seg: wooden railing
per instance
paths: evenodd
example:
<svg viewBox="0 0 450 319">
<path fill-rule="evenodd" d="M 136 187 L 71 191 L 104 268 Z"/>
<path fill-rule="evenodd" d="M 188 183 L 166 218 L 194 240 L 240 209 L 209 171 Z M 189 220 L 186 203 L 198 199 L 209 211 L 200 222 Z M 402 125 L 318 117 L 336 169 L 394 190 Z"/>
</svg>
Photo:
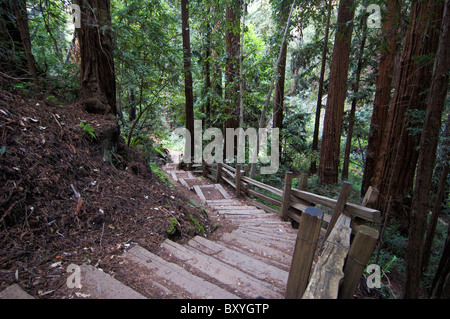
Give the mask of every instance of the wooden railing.
<svg viewBox="0 0 450 319">
<path fill-rule="evenodd" d="M 297 188 L 292 187 L 294 173 L 286 172 L 283 189 L 279 189 L 248 177 L 248 166 L 242 166 L 238 165 L 234 168 L 224 163 L 207 165 L 204 161 L 202 165 L 192 165 L 193 173 L 198 173 L 213 180 L 217 183 L 225 183 L 233 188 L 237 198 L 245 196 L 251 200 L 252 204 L 270 213 L 280 214 L 281 219 L 295 221 L 298 225 L 298 234 L 291 266 L 286 292 L 286 298 L 351 298 L 357 286 L 378 239 L 378 232 L 375 227 L 381 223 L 381 216 L 380 211 L 367 207 L 376 199 L 377 193 L 375 189 L 370 188 L 363 201 L 363 205 L 358 205 L 348 201 L 348 197 L 352 184 L 348 182 L 344 182 L 338 198 L 334 199 L 312 193 L 307 191 L 308 174 L 300 174 Z M 327 255 L 327 258 L 320 258 L 318 263 L 313 267 L 313 259 L 319 255 Z M 332 213 L 324 213 L 325 209 Z"/>
</svg>

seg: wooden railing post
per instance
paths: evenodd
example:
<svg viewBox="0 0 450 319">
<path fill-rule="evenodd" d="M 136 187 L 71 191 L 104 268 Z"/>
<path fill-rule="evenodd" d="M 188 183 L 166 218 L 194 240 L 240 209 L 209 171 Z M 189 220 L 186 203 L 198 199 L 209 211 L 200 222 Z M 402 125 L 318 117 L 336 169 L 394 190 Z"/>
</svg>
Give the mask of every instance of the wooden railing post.
<svg viewBox="0 0 450 319">
<path fill-rule="evenodd" d="M 350 229 L 351 218 L 343 214 L 342 213 L 337 221 L 335 226 L 330 234 L 329 238 L 324 242 L 322 251 L 318 261 L 311 275 L 310 281 L 301 299 L 337 299 L 338 297 L 340 283 L 344 276 L 343 267 L 349 251 L 350 247 L 351 227 Z"/>
<path fill-rule="evenodd" d="M 290 205 L 291 188 L 292 186 L 293 173 L 291 172 L 287 172 L 285 176 L 285 184 L 283 192 L 282 202 L 280 210 L 280 216 L 283 220 L 287 218 Z"/>
<path fill-rule="evenodd" d="M 308 207 L 300 218 L 298 233 L 294 253 L 291 264 L 286 290 L 286 299 L 301 299 L 304 292 L 307 286 L 310 273 L 320 232 L 322 219 L 323 219 L 323 211 L 317 208 L 312 207 Z"/>
<path fill-rule="evenodd" d="M 379 236 L 379 232 L 375 229 L 364 225 L 358 228 L 358 232 L 355 237 L 351 245 L 344 268 L 344 279 L 339 291 L 339 299 L 351 299 L 357 287 L 366 265 L 370 258 Z"/>
<path fill-rule="evenodd" d="M 216 184 L 217 184 L 221 183 L 221 179 L 222 167 L 222 163 L 219 163 L 218 161 L 217 166 L 216 182 Z"/>
<path fill-rule="evenodd" d="M 379 195 L 379 191 L 375 188 L 371 186 L 370 186 L 368 190 L 365 195 L 361 205 L 367 207 L 371 208 L 374 207 Z"/>
<path fill-rule="evenodd" d="M 203 177 L 207 177 L 208 173 L 208 169 L 206 161 L 203 158 L 202 160 L 202 173 Z"/>
<path fill-rule="evenodd" d="M 341 191 L 336 205 L 332 214 L 331 219 L 328 225 L 324 239 L 328 237 L 337 221 L 339 217 L 343 212 L 348 199 L 348 196 L 352 186 L 352 183 L 346 181 L 346 182 L 343 183 Z"/>
<path fill-rule="evenodd" d="M 307 187 L 307 184 L 309 176 L 307 173 L 302 173 L 299 178 L 298 187 L 299 190 L 306 191 Z"/>
<path fill-rule="evenodd" d="M 241 165 L 237 165 L 236 168 L 235 176 L 236 194 L 236 198 L 240 198 L 241 196 Z"/>
<path fill-rule="evenodd" d="M 250 166 L 247 164 L 245 164 L 244 167 L 245 176 L 247 177 L 249 176 L 249 172 Z"/>
</svg>

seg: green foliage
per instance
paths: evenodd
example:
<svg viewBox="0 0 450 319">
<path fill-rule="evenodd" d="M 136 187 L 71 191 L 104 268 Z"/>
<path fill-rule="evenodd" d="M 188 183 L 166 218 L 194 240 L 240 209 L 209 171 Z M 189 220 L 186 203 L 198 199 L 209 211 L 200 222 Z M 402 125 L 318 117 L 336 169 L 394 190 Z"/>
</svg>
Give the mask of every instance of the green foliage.
<svg viewBox="0 0 450 319">
<path fill-rule="evenodd" d="M 202 233 L 205 233 L 206 232 L 204 227 L 190 214 L 189 213 L 189 218 Z"/>
<path fill-rule="evenodd" d="M 167 235 L 170 237 L 174 236 L 180 231 L 179 228 L 179 223 L 176 218 L 172 217 L 169 219 L 170 223 L 168 228 L 166 231 Z"/>
<path fill-rule="evenodd" d="M 90 126 L 90 124 L 85 124 L 84 122 L 80 122 L 79 126 L 82 128 L 83 128 L 84 132 L 85 132 L 93 139 L 97 139 L 96 135 L 95 134 L 95 129 Z"/>
<path fill-rule="evenodd" d="M 175 186 L 165 173 L 157 164 L 152 162 L 152 163 L 149 164 L 153 174 L 157 179 L 157 180 L 163 184 L 168 186 L 172 189 L 176 188 Z"/>
</svg>

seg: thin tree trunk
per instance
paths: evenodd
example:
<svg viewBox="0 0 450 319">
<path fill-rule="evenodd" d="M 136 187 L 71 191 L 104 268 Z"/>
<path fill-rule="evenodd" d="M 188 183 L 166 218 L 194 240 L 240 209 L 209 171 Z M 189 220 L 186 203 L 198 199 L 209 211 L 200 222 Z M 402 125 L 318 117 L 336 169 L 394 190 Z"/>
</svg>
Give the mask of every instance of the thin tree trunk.
<svg viewBox="0 0 450 319">
<path fill-rule="evenodd" d="M 449 166 L 445 164 L 440 181 L 438 191 L 434 203 L 432 213 L 427 229 L 422 260 L 422 271 L 427 271 L 433 242 L 435 236 L 435 232 L 440 213 L 441 211 L 442 203 L 444 199 L 447 182 L 447 179 L 449 171 Z"/>
<path fill-rule="evenodd" d="M 212 33 L 211 35 L 212 29 L 209 22 L 208 24 L 206 38 L 206 44 L 205 77 L 205 90 L 207 95 L 206 108 L 205 112 L 206 114 L 206 124 L 209 125 L 211 121 L 211 91 L 212 87 L 211 82 L 211 47 L 212 43 L 211 39 Z M 211 11 L 210 4 L 208 4 L 208 16 Z"/>
<path fill-rule="evenodd" d="M 420 294 L 420 283 L 423 248 L 431 186 L 434 167 L 441 125 L 441 119 L 448 87 L 450 66 L 450 0 L 447 0 L 446 3 L 438 49 L 435 62 L 432 82 L 429 97 L 427 110 L 421 138 L 417 172 L 414 188 L 414 195 L 411 210 L 411 221 L 409 237 L 407 248 L 407 269 L 405 287 L 405 298 L 418 298 Z"/>
<path fill-rule="evenodd" d="M 184 69 L 185 93 L 185 107 L 186 129 L 190 132 L 191 140 L 190 143 L 186 135 L 186 146 L 190 145 L 191 150 L 190 151 L 191 156 L 194 156 L 194 111 L 193 106 L 194 102 L 193 95 L 193 83 L 191 65 L 190 33 L 189 21 L 189 17 L 188 0 L 181 0 L 182 33 L 183 45 Z M 192 159 L 186 159 L 189 161 Z M 187 150 L 185 152 L 189 153 Z"/>
<path fill-rule="evenodd" d="M 432 285 L 432 289 L 431 298 L 434 299 L 450 299 L 450 223 L 447 232 L 447 236 L 442 254 Z"/>
<path fill-rule="evenodd" d="M 42 0 L 40 0 L 39 3 L 39 7 L 42 14 L 43 19 L 46 30 L 53 42 L 55 49 L 56 54 L 61 63 L 63 61 L 63 57 L 57 41 L 53 34 L 50 26 L 49 15 L 49 6 L 48 1 L 45 1 L 45 9 L 42 4 Z"/>
<path fill-rule="evenodd" d="M 394 72 L 394 64 L 397 52 L 397 42 L 400 18 L 400 6 L 398 0 L 389 0 L 387 6 L 387 15 L 386 22 L 383 26 L 383 35 L 384 39 L 381 48 L 381 56 L 380 60 L 372 115 L 368 140 L 361 193 L 363 197 L 371 184 L 372 179 L 375 174 L 376 161 L 378 160 L 388 113 Z"/>
<path fill-rule="evenodd" d="M 325 184 L 335 184 L 338 182 L 340 154 L 340 142 L 344 110 L 347 88 L 347 81 L 349 65 L 349 58 L 351 47 L 351 41 L 353 29 L 353 20 L 355 11 L 354 0 L 342 0 L 339 5 L 338 20 L 338 31 L 337 29 L 330 72 L 330 80 L 324 125 L 319 167 L 318 172 L 320 183 Z"/>
<path fill-rule="evenodd" d="M 355 120 L 356 108 L 358 99 L 354 96 L 352 100 L 351 110 L 349 120 L 346 143 L 346 146 L 344 154 L 344 159 L 341 179 L 343 181 L 348 179 L 349 169 L 350 156 L 353 133 Z M 361 30 L 363 34 L 361 41 L 357 66 L 355 82 L 353 88 L 353 93 L 356 94 L 359 92 L 359 87 L 362 69 L 363 67 L 363 57 L 364 51 L 367 35 L 367 25 L 366 21 L 363 16 L 362 26 Z"/>
<path fill-rule="evenodd" d="M 15 14 L 17 24 L 20 34 L 24 49 L 29 71 L 32 77 L 33 81 L 33 86 L 35 97 L 38 99 L 42 99 L 42 95 L 40 90 L 40 86 L 35 58 L 32 52 L 32 47 L 29 30 L 28 17 L 27 9 L 26 4 L 26 0 L 12 0 L 13 9 Z"/>
<path fill-rule="evenodd" d="M 242 14 L 243 19 L 242 26 L 241 36 L 240 51 L 240 82 L 239 80 L 240 87 L 239 92 L 240 104 L 239 111 L 240 109 L 239 122 L 239 127 L 243 128 L 244 126 L 244 73 L 243 69 L 244 51 L 244 46 L 245 24 L 245 19 L 247 7 L 247 3 L 244 1 L 243 5 Z"/>
<path fill-rule="evenodd" d="M 266 114 L 274 88 L 276 72 L 278 70 L 278 66 L 281 61 L 282 57 L 282 48 L 281 46 L 280 52 L 274 67 L 274 75 L 271 80 L 270 87 L 266 99 L 265 103 L 262 110 L 259 122 L 259 128 L 264 128 L 266 120 Z M 250 177 L 253 178 L 256 174 L 256 167 L 257 157 L 259 152 L 260 146 L 259 135 L 258 133 L 257 138 L 256 149 L 253 155 L 250 172 Z M 292 13 L 296 3 L 296 0 L 294 0 L 290 10 L 289 16 L 286 25 L 282 41 L 282 45 L 286 42 L 287 36 L 289 30 Z"/>
<path fill-rule="evenodd" d="M 315 125 L 314 129 L 313 138 L 312 148 L 313 152 L 317 152 L 319 148 L 319 134 L 321 114 L 323 94 L 324 88 L 324 78 L 326 66 L 326 59 L 328 52 L 328 44 L 329 32 L 331 16 L 333 5 L 333 1 L 329 0 L 328 5 L 327 18 L 325 30 L 324 44 L 322 52 L 322 58 L 320 75 L 319 82 L 318 95 L 316 108 L 315 121 Z M 317 164 L 315 159 L 311 161 L 310 170 L 310 174 L 315 174 L 317 171 Z"/>
</svg>

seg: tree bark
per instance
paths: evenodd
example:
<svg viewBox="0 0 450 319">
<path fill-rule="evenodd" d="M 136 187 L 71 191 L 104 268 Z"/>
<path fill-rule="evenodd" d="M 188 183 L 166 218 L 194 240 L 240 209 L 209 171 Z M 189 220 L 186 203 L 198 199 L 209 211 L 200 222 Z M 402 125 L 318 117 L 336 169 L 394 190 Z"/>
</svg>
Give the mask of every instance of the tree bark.
<svg viewBox="0 0 450 319">
<path fill-rule="evenodd" d="M 361 192 L 363 196 L 367 191 L 375 174 L 375 169 L 382 143 L 384 129 L 385 129 L 391 96 L 394 68 L 394 64 L 397 52 L 397 42 L 400 18 L 400 6 L 398 0 L 389 0 L 387 4 L 387 16 L 386 21 L 383 26 L 383 42 L 381 45 L 381 55 L 379 65 L 375 96 L 368 140 Z"/>
<path fill-rule="evenodd" d="M 420 283 L 424 238 L 429 207 L 430 192 L 435 161 L 441 126 L 441 119 L 448 88 L 450 65 L 450 0 L 447 0 L 446 3 L 438 49 L 435 62 L 433 76 L 423 130 L 421 137 L 417 173 L 414 188 L 414 195 L 411 210 L 411 221 L 409 237 L 407 248 L 407 270 L 405 286 L 405 298 L 418 298 L 420 293 Z"/>
<path fill-rule="evenodd" d="M 116 105 L 116 92 L 115 71 L 113 55 L 113 42 L 111 28 L 110 0 L 77 0 L 77 4 L 80 6 L 82 14 L 81 23 L 81 28 L 77 29 L 80 47 L 81 61 L 81 86 L 80 99 L 81 103 L 87 111 L 95 113 L 106 113 L 117 114 Z"/>
<path fill-rule="evenodd" d="M 315 125 L 314 129 L 313 138 L 312 148 L 313 152 L 317 152 L 319 148 L 319 134 L 321 114 L 323 94 L 324 88 L 324 79 L 326 64 L 326 60 L 328 52 L 328 44 L 329 32 L 331 16 L 333 5 L 333 1 L 329 0 L 328 4 L 327 19 L 325 30 L 324 44 L 322 52 L 321 70 L 320 73 L 318 93 L 315 118 Z M 310 174 L 315 174 L 317 171 L 317 164 L 315 158 L 311 163 L 310 170 Z"/>
<path fill-rule="evenodd" d="M 239 91 L 239 97 L 240 101 L 239 110 L 240 111 L 239 116 L 239 127 L 243 128 L 244 126 L 244 81 L 245 81 L 243 68 L 244 68 L 244 49 L 245 27 L 245 19 L 247 8 L 247 4 L 244 0 L 242 11 L 242 15 L 243 19 L 242 26 L 240 49 L 240 78 L 239 82 L 240 86 Z"/>
<path fill-rule="evenodd" d="M 379 156 L 372 185 L 380 191 L 379 201 L 376 207 L 382 211 L 386 211 L 388 206 L 387 199 L 401 200 L 412 191 L 418 156 L 417 146 L 419 145 L 419 139 L 411 134 L 411 129 L 420 129 L 411 122 L 410 115 L 411 110 L 425 110 L 429 87 L 430 87 L 433 67 L 429 57 L 436 53 L 439 39 L 439 31 L 442 17 L 443 5 L 435 1 L 428 0 L 414 2 L 411 9 L 411 20 L 405 39 L 399 72 L 397 79 L 396 87 L 390 106 L 385 134 Z M 425 61 L 420 60 L 425 57 Z"/>
<path fill-rule="evenodd" d="M 329 29 L 331 16 L 333 5 L 332 0 L 329 0 L 328 5 L 327 19 L 325 31 L 324 44 L 322 52 L 322 61 L 319 82 L 318 96 L 317 100 L 315 120 L 315 126 L 313 135 L 313 139 L 312 148 L 313 152 L 317 152 L 319 149 L 319 134 L 321 114 L 323 94 L 324 88 L 324 79 L 326 64 L 326 59 L 328 52 L 328 47 Z M 310 174 L 315 174 L 317 171 L 317 164 L 315 158 L 311 163 L 310 170 Z"/>
<path fill-rule="evenodd" d="M 190 145 L 191 150 L 190 151 L 191 156 L 194 156 L 194 110 L 193 106 L 194 102 L 193 93 L 193 83 L 191 65 L 190 33 L 189 21 L 189 17 L 188 0 L 181 0 L 182 33 L 183 45 L 184 69 L 185 93 L 185 107 L 186 125 L 186 129 L 190 132 L 191 142 L 188 141 L 188 136 L 186 136 L 186 145 Z"/>
<path fill-rule="evenodd" d="M 35 58 L 32 52 L 32 47 L 29 30 L 28 15 L 26 3 L 26 0 L 13 0 L 12 4 L 16 19 L 16 22 L 19 30 L 28 66 L 28 70 L 32 77 L 34 94 L 37 99 L 42 99 L 42 95 L 40 90 L 40 86 Z"/>
<path fill-rule="evenodd" d="M 227 26 L 225 34 L 226 34 L 226 51 L 227 55 L 226 76 L 226 86 L 225 90 L 226 108 L 226 113 L 228 117 L 225 122 L 225 128 L 237 128 L 239 125 L 239 113 L 240 115 L 239 107 L 240 103 L 239 99 L 240 83 L 239 85 L 240 74 L 239 70 L 240 70 L 240 30 L 241 29 L 240 22 L 240 16 L 241 0 L 233 0 L 226 4 L 226 18 Z"/>
<path fill-rule="evenodd" d="M 274 66 L 274 76 L 272 77 L 268 93 L 266 97 L 265 103 L 261 112 L 259 123 L 259 128 L 264 128 L 266 120 L 266 114 L 274 88 L 275 84 L 275 78 L 276 70 L 278 70 L 278 66 L 282 58 L 282 48 L 281 46 L 280 52 Z M 250 177 L 253 178 L 256 174 L 256 166 L 257 158 L 259 151 L 260 147 L 259 134 L 257 137 L 256 149 L 254 153 L 254 157 L 252 160 L 250 171 Z M 286 24 L 282 41 L 282 46 L 283 46 L 287 39 L 287 35 L 289 31 L 292 13 L 296 3 L 296 0 L 294 0 L 292 4 L 288 18 Z"/>
<path fill-rule="evenodd" d="M 432 285 L 432 290 L 431 299 L 450 299 L 450 225 L 447 233 L 447 237 L 445 243 L 443 251 Z"/>
<path fill-rule="evenodd" d="M 318 174 L 320 183 L 325 184 L 335 184 L 338 182 L 340 154 L 340 141 L 342 129 L 342 125 L 347 88 L 347 80 L 349 65 L 349 58 L 351 47 L 351 42 L 355 9 L 353 0 L 342 0 L 339 5 L 338 18 L 338 28 L 336 34 L 330 73 L 330 80 L 326 110 Z"/>
<path fill-rule="evenodd" d="M 352 98 L 351 110 L 349 120 L 344 158 L 341 180 L 344 181 L 348 179 L 351 148 L 355 119 L 357 102 L 359 100 L 355 97 Z M 363 57 L 364 51 L 367 35 L 367 25 L 366 21 L 363 16 L 361 28 L 362 33 L 363 33 L 359 50 L 357 68 L 355 76 L 356 77 L 355 82 L 353 88 L 353 93 L 356 94 L 359 92 L 359 87 L 362 69 L 363 67 Z"/>
<path fill-rule="evenodd" d="M 27 60 L 24 54 L 24 49 L 21 36 L 20 31 L 15 20 L 15 14 L 11 2 L 3 1 L 0 4 L 0 45 L 4 51 L 4 53 L 0 55 L 0 70 L 10 77 L 19 80 L 24 80 L 28 77 L 27 66 Z"/>
</svg>

